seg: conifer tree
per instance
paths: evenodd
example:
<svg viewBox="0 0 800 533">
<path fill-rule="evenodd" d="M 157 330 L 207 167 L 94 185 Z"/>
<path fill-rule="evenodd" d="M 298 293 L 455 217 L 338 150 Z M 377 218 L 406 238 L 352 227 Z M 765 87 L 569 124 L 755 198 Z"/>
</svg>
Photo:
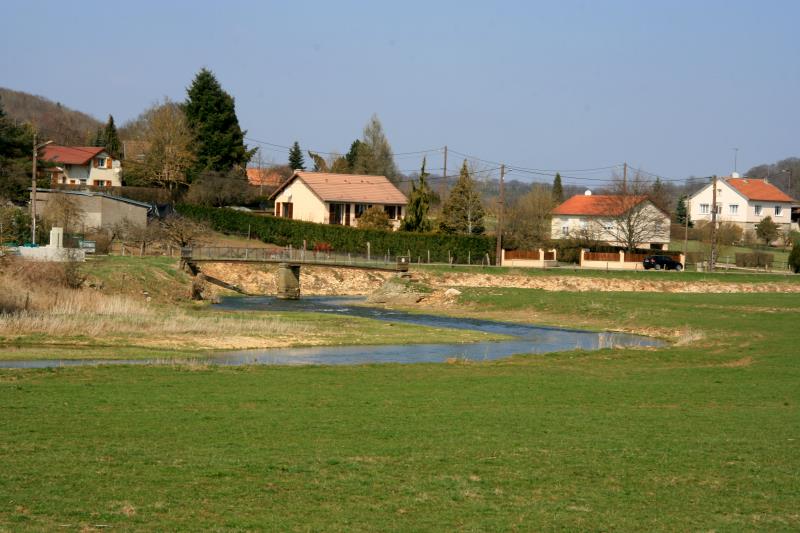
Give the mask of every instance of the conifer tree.
<svg viewBox="0 0 800 533">
<path fill-rule="evenodd" d="M 119 158 L 121 151 L 121 144 L 115 124 L 113 116 L 110 115 L 103 131 L 103 143 L 97 146 L 104 146 L 107 152 L 114 158 Z"/>
<path fill-rule="evenodd" d="M 303 154 L 298 142 L 296 140 L 292 146 L 289 153 L 289 166 L 294 170 L 305 170 L 305 163 Z"/>
<path fill-rule="evenodd" d="M 553 181 L 552 194 L 553 203 L 557 205 L 563 203 L 563 188 L 560 173 L 557 172 Z"/>
<path fill-rule="evenodd" d="M 193 134 L 195 143 L 196 163 L 194 170 L 196 174 L 204 170 L 225 172 L 233 169 L 243 173 L 255 150 L 249 150 L 244 143 L 245 131 L 241 130 L 235 110 L 234 99 L 222 87 L 212 72 L 204 68 L 196 76 L 191 85 L 187 90 L 187 100 L 185 104 L 185 111 L 187 122 Z"/>
<path fill-rule="evenodd" d="M 382 125 L 377 115 L 373 115 L 365 127 L 362 139 L 357 147 L 357 154 L 352 172 L 358 174 L 382 175 L 392 181 L 396 180 L 398 174 L 390 144 L 383 131 Z"/>
<path fill-rule="evenodd" d="M 412 190 L 410 194 L 406 215 L 403 220 L 403 228 L 405 231 L 426 232 L 431 230 L 431 224 L 427 217 L 427 214 L 430 207 L 432 192 L 425 179 L 430 175 L 426 171 L 426 158 L 423 158 L 422 166 L 419 177 L 418 183 L 412 183 Z"/>
<path fill-rule="evenodd" d="M 675 219 L 677 223 L 682 225 L 686 224 L 686 220 L 689 215 L 688 212 L 684 197 L 680 197 L 678 201 L 676 206 Z M 687 226 L 694 227 L 690 219 Z"/>
<path fill-rule="evenodd" d="M 95 133 L 94 139 L 92 141 L 92 146 L 100 147 L 104 147 L 105 145 L 104 128 L 98 127 Z"/>
<path fill-rule="evenodd" d="M 479 194 L 476 190 L 468 168 L 467 161 L 464 160 L 458 180 L 444 204 L 441 211 L 440 230 L 445 233 L 455 233 L 479 235 L 484 233 L 484 211 Z"/>
</svg>

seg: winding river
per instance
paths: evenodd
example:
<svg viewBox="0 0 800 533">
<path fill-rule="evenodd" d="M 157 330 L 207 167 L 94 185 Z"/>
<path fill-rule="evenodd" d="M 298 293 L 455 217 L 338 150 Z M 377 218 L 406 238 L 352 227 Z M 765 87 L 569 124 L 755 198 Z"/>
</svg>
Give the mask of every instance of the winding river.
<svg viewBox="0 0 800 533">
<path fill-rule="evenodd" d="M 539 354 L 577 349 L 588 350 L 616 347 L 647 347 L 662 346 L 664 342 L 652 338 L 620 333 L 586 331 L 466 318 L 455 318 L 425 314 L 417 314 L 360 305 L 363 299 L 339 297 L 307 297 L 300 300 L 279 300 L 272 297 L 237 297 L 223 299 L 216 307 L 223 310 L 294 311 L 339 314 L 392 322 L 398 322 L 443 328 L 463 329 L 511 336 L 511 340 L 471 343 L 333 346 L 258 349 L 216 353 L 200 357 L 202 361 L 219 365 L 267 364 L 272 365 L 351 365 L 355 364 L 443 362 L 452 358 L 479 361 L 496 360 L 516 354 Z M 0 368 L 39 368 L 106 364 L 125 365 L 171 363 L 176 360 L 133 359 L 103 360 L 96 359 L 66 360 L 14 360 L 0 361 Z"/>
</svg>

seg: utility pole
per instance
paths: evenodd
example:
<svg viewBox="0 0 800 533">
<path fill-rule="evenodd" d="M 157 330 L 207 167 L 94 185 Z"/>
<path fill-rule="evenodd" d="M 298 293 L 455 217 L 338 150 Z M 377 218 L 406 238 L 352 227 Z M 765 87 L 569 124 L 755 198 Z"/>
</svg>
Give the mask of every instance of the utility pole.
<svg viewBox="0 0 800 533">
<path fill-rule="evenodd" d="M 33 138 L 32 167 L 31 217 L 31 229 L 32 234 L 31 243 L 36 245 L 36 198 L 37 176 L 37 158 L 38 154 L 37 145 L 37 135 L 34 131 Z"/>
<path fill-rule="evenodd" d="M 683 248 L 684 258 L 686 258 L 688 251 L 688 230 L 689 224 L 690 202 L 690 198 L 687 194 L 685 202 L 685 233 L 684 244 Z"/>
<path fill-rule="evenodd" d="M 447 178 L 447 164 L 448 152 L 448 148 L 445 144 L 444 149 L 443 172 L 443 177 L 442 182 L 440 185 L 440 204 L 444 202 L 446 192 Z"/>
<path fill-rule="evenodd" d="M 41 144 L 37 144 L 37 135 L 34 131 L 33 138 L 32 165 L 32 176 L 31 199 L 31 230 L 32 236 L 31 243 L 36 245 L 36 203 L 37 181 L 37 168 L 38 150 L 52 143 L 54 141 L 48 141 Z"/>
<path fill-rule="evenodd" d="M 501 266 L 502 260 L 502 237 L 503 225 L 504 205 L 505 201 L 504 196 L 504 183 L 505 165 L 501 164 L 500 170 L 499 191 L 499 205 L 497 217 L 496 240 L 496 266 Z"/>
<path fill-rule="evenodd" d="M 711 244 L 711 254 L 709 264 L 709 271 L 713 272 L 715 269 L 717 257 L 717 177 L 715 174 L 712 178 L 712 213 Z"/>
<path fill-rule="evenodd" d="M 624 162 L 623 169 L 623 194 L 627 194 L 627 173 L 628 167 L 627 162 Z"/>
</svg>

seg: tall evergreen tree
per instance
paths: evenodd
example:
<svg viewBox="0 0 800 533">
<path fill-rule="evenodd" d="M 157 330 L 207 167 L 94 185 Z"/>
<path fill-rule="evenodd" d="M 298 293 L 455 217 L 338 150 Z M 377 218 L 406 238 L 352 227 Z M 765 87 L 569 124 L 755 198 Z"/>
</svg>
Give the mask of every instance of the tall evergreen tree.
<svg viewBox="0 0 800 533">
<path fill-rule="evenodd" d="M 686 220 L 689 216 L 687 208 L 684 197 L 680 197 L 678 201 L 676 206 L 675 219 L 677 223 L 682 225 L 686 223 Z M 693 227 L 692 221 L 690 219 L 688 223 L 689 227 Z"/>
<path fill-rule="evenodd" d="M 466 160 L 464 160 L 458 180 L 444 204 L 441 211 L 440 230 L 445 233 L 455 233 L 479 235 L 484 233 L 484 211 L 479 194 L 475 188 Z"/>
<path fill-rule="evenodd" d="M 354 173 L 361 174 L 382 175 L 394 182 L 397 178 L 398 172 L 394 161 L 392 149 L 383 131 L 382 125 L 377 115 L 373 115 L 363 130 L 363 138 L 357 148 L 357 155 L 353 169 Z"/>
<path fill-rule="evenodd" d="M 185 104 L 185 111 L 187 122 L 194 135 L 196 159 L 195 174 L 204 170 L 221 171 L 236 170 L 242 174 L 255 150 L 249 150 L 244 143 L 245 131 L 241 130 L 235 111 L 234 99 L 222 87 L 212 72 L 203 68 L 196 76 L 187 91 L 187 100 Z"/>
<path fill-rule="evenodd" d="M 292 146 L 289 152 L 289 166 L 294 170 L 305 170 L 305 163 L 303 154 L 298 142 L 296 140 Z"/>
<path fill-rule="evenodd" d="M 24 200 L 28 197 L 26 189 L 30 184 L 31 161 L 30 154 L 33 138 L 33 129 L 28 125 L 20 126 L 10 120 L 6 115 L 1 100 L 0 103 L 0 199 Z"/>
<path fill-rule="evenodd" d="M 406 215 L 403 220 L 403 229 L 407 231 L 426 232 L 431 230 L 431 224 L 427 217 L 427 214 L 430 207 L 432 192 L 425 179 L 430 175 L 426 171 L 426 158 L 423 158 L 422 166 L 419 177 L 418 183 L 412 183 L 412 189 L 409 199 Z"/>
<path fill-rule="evenodd" d="M 92 141 L 92 146 L 99 147 L 104 147 L 105 145 L 104 128 L 98 127 L 95 133 L 95 135 Z"/>
<path fill-rule="evenodd" d="M 121 144 L 115 124 L 113 116 L 110 114 L 103 132 L 103 144 L 97 146 L 105 146 L 106 151 L 114 158 L 119 158 L 121 151 Z"/>
<path fill-rule="evenodd" d="M 352 142 L 349 152 L 344 156 L 348 164 L 348 172 L 355 174 L 362 174 L 366 173 L 361 167 L 365 162 L 365 158 L 362 157 L 367 148 L 358 138 Z"/>
<path fill-rule="evenodd" d="M 557 205 L 563 203 L 563 188 L 560 173 L 557 172 L 553 181 L 552 194 L 553 203 Z"/>
</svg>

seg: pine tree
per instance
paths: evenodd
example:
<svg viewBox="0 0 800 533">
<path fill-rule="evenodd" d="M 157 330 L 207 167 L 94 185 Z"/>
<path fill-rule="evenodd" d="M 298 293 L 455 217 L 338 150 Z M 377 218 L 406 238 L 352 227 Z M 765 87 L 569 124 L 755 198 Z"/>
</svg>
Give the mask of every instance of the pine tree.
<svg viewBox="0 0 800 533">
<path fill-rule="evenodd" d="M 303 154 L 298 142 L 296 140 L 292 146 L 289 153 L 289 166 L 294 170 L 298 170 L 305 171 L 305 163 Z"/>
<path fill-rule="evenodd" d="M 104 128 L 98 127 L 95 133 L 94 139 L 92 141 L 92 146 L 99 147 L 104 147 L 105 143 Z"/>
<path fill-rule="evenodd" d="M 678 201 L 676 207 L 675 215 L 675 219 L 677 223 L 682 225 L 686 224 L 686 220 L 689 215 L 688 212 L 684 197 L 680 197 Z M 693 227 L 693 223 L 690 219 L 688 223 L 689 227 Z"/>
<path fill-rule="evenodd" d="M 563 203 L 563 188 L 560 173 L 557 172 L 553 181 L 552 194 L 553 203 L 557 205 Z"/>
<path fill-rule="evenodd" d="M 484 211 L 479 194 L 476 190 L 467 165 L 468 161 L 464 160 L 458 180 L 444 204 L 442 208 L 440 230 L 445 233 L 455 233 L 479 235 L 484 233 Z"/>
<path fill-rule="evenodd" d="M 344 156 L 348 164 L 348 172 L 355 174 L 365 174 L 364 169 L 359 167 L 365 163 L 364 152 L 367 148 L 358 138 L 352 142 L 349 152 Z"/>
<path fill-rule="evenodd" d="M 30 152 L 33 140 L 33 129 L 28 125 L 18 125 L 7 117 L 0 100 L 0 205 L 3 199 L 22 201 L 29 198 L 29 194 L 26 189 L 30 184 L 31 161 Z"/>
<path fill-rule="evenodd" d="M 196 164 L 194 170 L 196 174 L 204 170 L 224 171 L 235 170 L 243 173 L 255 150 L 249 150 L 244 143 L 245 132 L 241 130 L 235 110 L 234 99 L 222 87 L 212 72 L 203 68 L 196 76 L 187 92 L 187 100 L 185 104 L 185 112 L 188 124 L 193 133 L 195 142 Z"/>
<path fill-rule="evenodd" d="M 115 124 L 113 116 L 110 114 L 103 132 L 103 144 L 99 144 L 98 146 L 105 146 L 106 151 L 114 158 L 119 158 L 121 151 L 121 144 Z"/>
<path fill-rule="evenodd" d="M 360 174 L 382 175 L 392 181 L 396 180 L 398 172 L 394 161 L 392 149 L 385 135 L 380 121 L 377 115 L 373 115 L 365 127 L 362 140 L 357 148 L 357 154 L 352 172 Z"/>
<path fill-rule="evenodd" d="M 412 183 L 412 189 L 409 199 L 406 215 L 403 220 L 403 229 L 407 231 L 426 232 L 431 230 L 431 224 L 427 217 L 431 202 L 431 191 L 425 179 L 430 175 L 425 171 L 426 163 L 426 158 L 423 158 L 422 166 L 419 177 L 418 183 Z"/>
</svg>

